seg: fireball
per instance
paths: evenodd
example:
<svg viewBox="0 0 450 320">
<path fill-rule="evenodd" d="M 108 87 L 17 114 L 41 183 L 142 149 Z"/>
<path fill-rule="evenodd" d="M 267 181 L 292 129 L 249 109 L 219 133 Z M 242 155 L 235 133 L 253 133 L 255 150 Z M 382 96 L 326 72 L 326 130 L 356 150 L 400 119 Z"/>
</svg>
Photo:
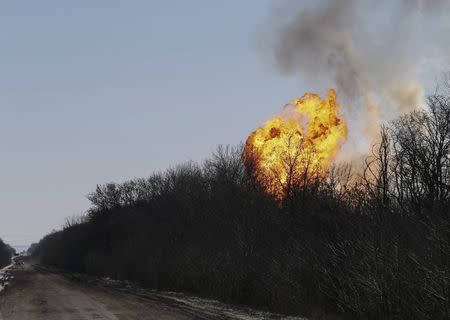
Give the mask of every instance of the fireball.
<svg viewBox="0 0 450 320">
<path fill-rule="evenodd" d="M 325 176 L 346 138 L 346 125 L 344 119 L 339 111 L 340 107 L 336 100 L 336 94 L 334 90 L 330 89 L 326 98 L 322 99 L 318 94 L 308 93 L 287 105 L 281 114 L 267 121 L 264 126 L 259 128 L 250 134 L 246 142 L 243 153 L 243 160 L 245 164 L 251 171 L 255 179 L 267 192 L 278 200 L 282 200 L 291 194 L 296 188 L 304 186 L 314 180 Z"/>
</svg>

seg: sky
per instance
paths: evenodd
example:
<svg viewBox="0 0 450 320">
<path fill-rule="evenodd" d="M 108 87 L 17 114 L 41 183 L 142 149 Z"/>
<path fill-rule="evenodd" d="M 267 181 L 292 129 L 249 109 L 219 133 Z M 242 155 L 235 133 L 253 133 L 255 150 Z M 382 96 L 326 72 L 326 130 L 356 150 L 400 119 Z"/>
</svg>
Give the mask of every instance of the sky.
<svg viewBox="0 0 450 320">
<path fill-rule="evenodd" d="M 63 224 L 65 217 L 84 212 L 90 206 L 85 196 L 95 189 L 96 184 L 148 176 L 152 173 L 190 160 L 201 161 L 209 156 L 219 144 L 235 145 L 246 139 L 247 135 L 287 103 L 309 88 L 300 80 L 282 76 L 263 60 L 257 49 L 256 34 L 274 4 L 268 0 L 239 1 L 183 0 L 135 1 L 92 0 L 77 1 L 42 0 L 38 1 L 0 1 L 0 237 L 12 245 L 25 245 L 39 240 L 42 236 Z"/>
</svg>

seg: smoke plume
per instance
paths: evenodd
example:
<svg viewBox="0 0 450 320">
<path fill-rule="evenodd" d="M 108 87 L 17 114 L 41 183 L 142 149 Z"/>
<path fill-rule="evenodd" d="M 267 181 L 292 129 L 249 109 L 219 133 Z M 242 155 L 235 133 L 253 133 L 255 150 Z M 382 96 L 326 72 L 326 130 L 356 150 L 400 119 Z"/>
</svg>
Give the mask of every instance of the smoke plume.
<svg viewBox="0 0 450 320">
<path fill-rule="evenodd" d="M 324 85 L 335 87 L 344 107 L 355 120 L 348 137 L 357 139 L 363 129 L 371 140 L 378 134 L 378 124 L 422 105 L 425 78 L 437 76 L 428 72 L 446 71 L 450 55 L 449 23 L 445 13 L 449 6 L 450 1 L 426 0 L 400 0 L 396 1 L 380 0 L 325 0 L 313 2 L 306 6 L 305 1 L 282 1 L 273 11 L 269 22 L 260 39 L 265 46 L 265 50 L 278 70 L 287 75 L 298 75 L 307 83 L 322 89 Z"/>
</svg>

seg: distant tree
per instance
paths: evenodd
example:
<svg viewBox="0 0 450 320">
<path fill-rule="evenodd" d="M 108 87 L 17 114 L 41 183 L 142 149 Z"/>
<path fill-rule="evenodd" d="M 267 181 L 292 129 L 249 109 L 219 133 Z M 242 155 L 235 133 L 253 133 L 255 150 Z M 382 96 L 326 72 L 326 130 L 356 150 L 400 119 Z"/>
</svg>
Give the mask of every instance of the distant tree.
<svg viewBox="0 0 450 320">
<path fill-rule="evenodd" d="M 88 221 L 88 216 L 84 214 L 80 214 L 82 215 L 75 215 L 66 218 L 62 228 L 64 229 L 68 229 L 74 226 L 84 223 Z"/>
<path fill-rule="evenodd" d="M 38 243 L 32 243 L 28 249 L 27 252 L 27 254 L 31 256 L 36 255 L 38 247 L 39 246 Z"/>
<path fill-rule="evenodd" d="M 1 268 L 10 264 L 11 262 L 11 257 L 15 254 L 15 250 L 11 247 L 8 245 L 4 243 L 2 239 L 0 239 L 0 268 Z"/>
<path fill-rule="evenodd" d="M 111 209 L 120 207 L 122 203 L 120 186 L 114 183 L 108 183 L 104 185 L 97 185 L 96 191 L 89 194 L 88 198 L 91 202 L 93 209 L 99 211 Z"/>
</svg>

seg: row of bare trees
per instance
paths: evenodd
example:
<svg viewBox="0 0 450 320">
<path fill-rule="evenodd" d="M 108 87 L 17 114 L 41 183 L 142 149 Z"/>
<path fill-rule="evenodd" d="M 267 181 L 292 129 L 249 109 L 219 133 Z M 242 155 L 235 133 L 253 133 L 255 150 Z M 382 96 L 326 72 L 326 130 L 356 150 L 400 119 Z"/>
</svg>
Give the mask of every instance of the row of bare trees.
<svg viewBox="0 0 450 320">
<path fill-rule="evenodd" d="M 130 280 L 151 288 L 185 291 L 263 307 L 279 312 L 299 313 L 313 317 L 333 314 L 343 318 L 358 319 L 448 319 L 450 314 L 450 96 L 436 94 L 428 98 L 427 109 L 418 110 L 382 127 L 379 140 L 365 160 L 363 174 L 353 174 L 349 165 L 335 166 L 325 177 L 296 172 L 290 177 L 287 196 L 283 204 L 269 196 L 255 180 L 251 166 L 245 166 L 241 156 L 242 149 L 220 147 L 212 157 L 201 165 L 190 163 L 153 175 L 149 178 L 99 185 L 88 197 L 92 204 L 86 216 L 69 219 L 62 230 L 46 236 L 33 251 L 44 263 L 79 272 Z"/>
</svg>

